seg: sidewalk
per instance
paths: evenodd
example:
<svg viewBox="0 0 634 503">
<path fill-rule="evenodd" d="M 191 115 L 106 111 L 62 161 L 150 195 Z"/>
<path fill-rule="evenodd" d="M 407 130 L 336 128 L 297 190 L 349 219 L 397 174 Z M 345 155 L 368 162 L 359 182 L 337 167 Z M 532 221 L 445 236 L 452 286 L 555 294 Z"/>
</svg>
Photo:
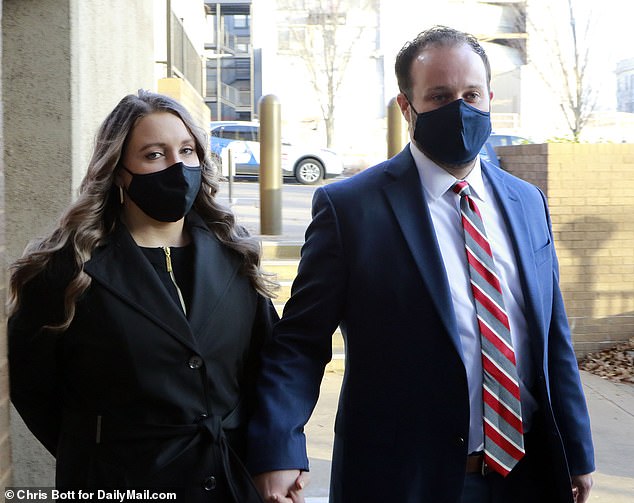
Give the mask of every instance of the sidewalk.
<svg viewBox="0 0 634 503">
<path fill-rule="evenodd" d="M 581 374 L 591 418 L 595 449 L 597 470 L 594 475 L 594 485 L 589 501 L 593 503 L 634 503 L 634 385 L 614 383 L 583 371 Z M 320 399 L 311 419 L 306 427 L 311 468 L 311 481 L 306 490 L 307 503 L 327 503 L 334 419 L 342 378 L 342 373 L 327 372 L 322 383 Z"/>
</svg>

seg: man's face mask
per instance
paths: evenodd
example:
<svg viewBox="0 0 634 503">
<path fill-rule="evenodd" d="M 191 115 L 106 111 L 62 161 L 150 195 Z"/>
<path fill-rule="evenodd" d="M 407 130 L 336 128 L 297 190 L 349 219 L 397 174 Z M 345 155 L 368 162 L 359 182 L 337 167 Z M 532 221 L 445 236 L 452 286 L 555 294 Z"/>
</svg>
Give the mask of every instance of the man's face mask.
<svg viewBox="0 0 634 503">
<path fill-rule="evenodd" d="M 410 106 L 417 116 L 414 132 L 414 139 L 424 153 L 433 160 L 449 165 L 462 165 L 471 162 L 477 155 L 491 133 L 490 113 L 482 111 L 466 103 L 461 98 L 453 102 L 431 111 L 418 114 L 410 102 Z"/>
<path fill-rule="evenodd" d="M 163 170 L 146 174 L 132 173 L 126 166 L 121 166 L 133 176 L 126 191 L 132 201 L 148 216 L 158 221 L 165 222 L 175 222 L 184 217 L 190 210 L 201 187 L 201 170 L 200 166 L 191 167 L 179 162 Z"/>
</svg>

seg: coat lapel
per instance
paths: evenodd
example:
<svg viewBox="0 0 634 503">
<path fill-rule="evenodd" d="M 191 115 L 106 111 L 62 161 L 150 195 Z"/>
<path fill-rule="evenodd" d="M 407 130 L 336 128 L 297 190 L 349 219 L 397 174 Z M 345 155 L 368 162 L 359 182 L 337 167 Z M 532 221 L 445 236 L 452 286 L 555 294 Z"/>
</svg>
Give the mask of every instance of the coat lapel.
<svg viewBox="0 0 634 503">
<path fill-rule="evenodd" d="M 85 263 L 84 270 L 95 281 L 174 337 L 193 350 L 196 350 L 196 343 L 188 322 L 183 313 L 170 297 L 153 268 L 136 244 L 124 225 L 119 222 L 108 243 L 94 252 L 92 258 Z"/>
<path fill-rule="evenodd" d="M 416 263 L 419 272 L 430 293 L 436 309 L 440 314 L 449 335 L 458 352 L 462 355 L 462 350 L 449 286 L 431 217 L 415 164 L 408 147 L 390 161 L 386 169 L 386 173 L 393 178 L 392 182 L 384 186 L 384 191 Z"/>
<path fill-rule="evenodd" d="M 216 314 L 222 300 L 239 271 L 240 262 L 237 257 L 232 256 L 230 251 L 221 245 L 216 236 L 209 231 L 200 217 L 194 214 L 189 214 L 188 223 L 195 247 L 195 257 L 192 299 L 189 316 L 190 325 L 194 334 L 201 333 Z"/>
<path fill-rule="evenodd" d="M 482 162 L 483 173 L 491 184 L 492 189 L 502 209 L 504 218 L 513 244 L 515 258 L 523 288 L 526 306 L 525 316 L 532 333 L 542 333 L 543 315 L 540 306 L 541 301 L 537 295 L 540 290 L 538 274 L 533 254 L 533 245 L 531 239 L 531 229 L 526 217 L 529 213 L 523 206 L 522 199 L 516 191 L 505 183 L 501 175 L 484 162 Z"/>
</svg>

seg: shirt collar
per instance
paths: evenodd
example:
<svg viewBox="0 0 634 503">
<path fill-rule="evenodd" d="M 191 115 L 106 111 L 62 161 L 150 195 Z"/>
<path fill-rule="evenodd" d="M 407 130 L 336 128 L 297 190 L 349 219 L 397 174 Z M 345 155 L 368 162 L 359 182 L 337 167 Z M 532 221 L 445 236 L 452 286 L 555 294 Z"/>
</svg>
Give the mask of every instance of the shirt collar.
<svg viewBox="0 0 634 503">
<path fill-rule="evenodd" d="M 458 180 L 431 160 L 412 142 L 410 142 L 410 150 L 414 159 L 426 196 L 430 202 L 434 202 L 445 194 Z M 485 202 L 485 191 L 484 184 L 479 156 L 478 156 L 474 167 L 464 180 L 469 183 L 473 197 Z"/>
</svg>

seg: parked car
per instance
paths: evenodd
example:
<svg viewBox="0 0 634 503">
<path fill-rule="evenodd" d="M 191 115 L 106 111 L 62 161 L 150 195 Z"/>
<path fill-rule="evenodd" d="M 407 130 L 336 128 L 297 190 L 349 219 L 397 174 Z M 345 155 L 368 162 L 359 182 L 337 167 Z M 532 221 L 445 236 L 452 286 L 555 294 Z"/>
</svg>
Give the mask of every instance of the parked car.
<svg viewBox="0 0 634 503">
<path fill-rule="evenodd" d="M 212 159 L 221 170 L 224 175 L 228 176 L 227 157 L 230 148 L 233 155 L 236 175 L 259 175 L 260 164 L 259 124 L 255 122 L 243 121 L 219 121 L 210 123 L 210 143 Z M 322 148 L 301 148 L 282 140 L 282 173 L 284 177 L 294 177 L 300 184 L 314 184 L 325 178 L 335 177 L 343 173 L 343 163 L 336 153 L 331 150 Z"/>
<path fill-rule="evenodd" d="M 499 166 L 499 158 L 495 150 L 495 147 L 502 146 L 516 145 L 532 143 L 531 141 L 521 136 L 502 134 L 492 133 L 480 152 L 480 157 L 493 163 L 497 166 Z"/>
</svg>

